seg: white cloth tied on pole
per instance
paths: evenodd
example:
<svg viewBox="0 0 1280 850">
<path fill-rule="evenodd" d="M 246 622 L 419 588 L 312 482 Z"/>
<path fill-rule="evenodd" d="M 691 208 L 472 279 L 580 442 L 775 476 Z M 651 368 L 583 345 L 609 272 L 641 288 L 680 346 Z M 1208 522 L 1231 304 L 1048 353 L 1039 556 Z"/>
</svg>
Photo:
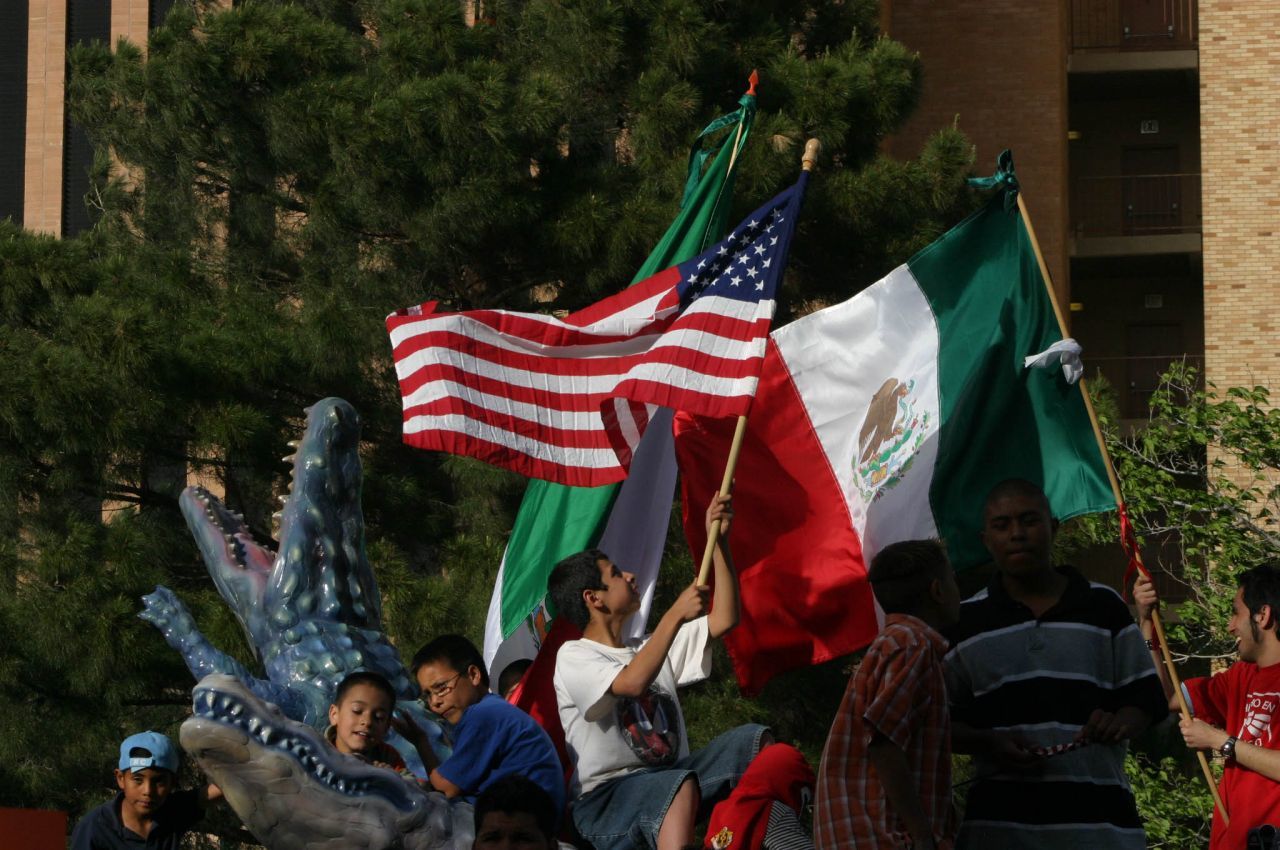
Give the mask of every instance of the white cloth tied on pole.
<svg viewBox="0 0 1280 850">
<path fill-rule="evenodd" d="M 1053 344 L 1041 353 L 1025 357 L 1024 362 L 1024 367 L 1051 368 L 1058 363 L 1061 363 L 1064 376 L 1069 384 L 1075 384 L 1083 374 L 1083 364 L 1081 358 L 1082 348 L 1078 342 L 1072 338 L 1065 338 Z"/>
</svg>

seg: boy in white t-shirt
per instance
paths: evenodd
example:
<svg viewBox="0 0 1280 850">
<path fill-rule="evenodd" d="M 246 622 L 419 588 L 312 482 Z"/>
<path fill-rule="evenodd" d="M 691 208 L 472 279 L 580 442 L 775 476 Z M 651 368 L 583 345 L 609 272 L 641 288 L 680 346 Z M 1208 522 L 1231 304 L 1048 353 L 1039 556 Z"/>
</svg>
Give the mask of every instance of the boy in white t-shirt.
<svg viewBox="0 0 1280 850">
<path fill-rule="evenodd" d="M 719 638 L 737 625 L 739 618 L 738 586 L 726 540 L 732 515 L 729 497 L 718 497 L 707 510 L 707 526 L 720 519 L 722 530 L 714 558 L 716 594 L 709 607 L 710 587 L 691 585 L 679 596 L 651 634 L 637 641 L 622 638 L 624 623 L 639 609 L 640 597 L 633 575 L 620 569 L 598 550 L 588 550 L 561 561 L 549 577 L 549 592 L 558 612 L 583 629 L 583 639 L 565 643 L 558 653 L 554 678 L 559 714 L 575 769 L 570 794 L 574 827 L 598 850 L 644 847 L 671 850 L 698 843 L 694 832 L 700 808 L 706 810 L 729 793 L 758 751 L 773 740 L 765 726 L 744 725 L 716 738 L 705 748 L 691 755 L 676 688 L 707 678 L 711 667 L 710 639 Z"/>
</svg>

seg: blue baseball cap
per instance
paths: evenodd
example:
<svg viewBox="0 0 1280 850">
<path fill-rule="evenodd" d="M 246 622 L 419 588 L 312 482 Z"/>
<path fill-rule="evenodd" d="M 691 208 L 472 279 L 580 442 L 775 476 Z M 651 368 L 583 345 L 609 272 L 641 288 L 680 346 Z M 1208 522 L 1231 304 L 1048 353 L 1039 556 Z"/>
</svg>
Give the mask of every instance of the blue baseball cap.
<svg viewBox="0 0 1280 850">
<path fill-rule="evenodd" d="M 179 756 L 171 740 L 162 734 L 152 731 L 147 731 L 129 736 L 121 743 L 118 768 L 122 771 L 133 771 L 151 768 L 160 768 L 176 773 L 179 765 Z M 142 755 L 130 756 L 130 751 L 136 748 L 147 750 L 151 755 Z"/>
</svg>

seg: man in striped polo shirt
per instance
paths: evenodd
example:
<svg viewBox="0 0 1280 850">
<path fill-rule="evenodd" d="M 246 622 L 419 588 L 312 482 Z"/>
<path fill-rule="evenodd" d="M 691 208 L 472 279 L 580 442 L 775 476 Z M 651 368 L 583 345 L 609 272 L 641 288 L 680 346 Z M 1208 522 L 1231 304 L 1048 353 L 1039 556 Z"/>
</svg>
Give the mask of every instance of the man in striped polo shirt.
<svg viewBox="0 0 1280 850">
<path fill-rule="evenodd" d="M 957 848 L 1144 849 L 1145 835 L 1122 767 L 1128 739 L 1168 713 L 1163 690 L 1139 630 L 1118 593 L 1103 585 L 1091 583 L 1072 567 L 1054 568 L 1050 551 L 1057 526 L 1043 491 L 1033 483 L 1016 479 L 999 483 L 986 498 L 982 538 L 998 570 L 987 588 L 963 603 L 959 624 L 948 633 L 953 646 L 945 659 L 954 751 L 973 753 L 976 779 L 969 792 Z"/>
</svg>

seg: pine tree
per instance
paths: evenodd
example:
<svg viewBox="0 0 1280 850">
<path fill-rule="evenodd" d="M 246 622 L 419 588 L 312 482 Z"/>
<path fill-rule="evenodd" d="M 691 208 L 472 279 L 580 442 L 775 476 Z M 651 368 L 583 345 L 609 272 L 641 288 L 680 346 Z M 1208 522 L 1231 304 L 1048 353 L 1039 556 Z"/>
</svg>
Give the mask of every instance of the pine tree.
<svg viewBox="0 0 1280 850">
<path fill-rule="evenodd" d="M 914 161 L 890 161 L 878 149 L 916 102 L 921 74 L 918 57 L 877 33 L 877 4 L 868 0 L 702 0 L 485 2 L 480 23 L 466 27 L 457 0 L 245 0 L 231 9 L 179 2 L 147 45 L 83 46 L 71 54 L 70 110 L 99 151 L 90 203 L 100 214 L 92 231 L 61 242 L 0 224 L 0 572 L 0 801 L 69 810 L 74 818 L 105 797 L 115 745 L 124 734 L 147 726 L 173 732 L 185 713 L 191 677 L 151 628 L 136 618 L 140 596 L 162 582 L 178 590 L 212 640 L 249 663 L 252 656 L 205 573 L 174 502 L 189 472 L 217 478 L 260 538 L 271 538 L 274 494 L 284 490 L 283 445 L 297 433 L 303 407 L 326 395 L 346 397 L 364 417 L 365 517 L 390 631 L 407 648 L 445 629 L 481 636 L 485 605 L 521 481 L 478 464 L 410 451 L 399 440 L 399 403 L 382 321 L 390 310 L 435 298 L 451 308 L 572 310 L 624 285 L 675 213 L 686 176 L 688 144 L 709 120 L 733 108 L 753 67 L 760 69 L 759 118 L 739 168 L 736 215 L 792 182 L 806 136 L 824 142 L 823 169 L 813 183 L 783 296 L 793 308 L 846 298 L 954 224 L 966 203 L 970 148 L 954 130 L 940 131 Z M 712 688 L 705 696 L 707 728 L 727 712 L 757 716 L 783 703 L 742 703 Z M 787 733 L 821 742 L 812 718 L 794 701 L 781 708 Z"/>
</svg>

